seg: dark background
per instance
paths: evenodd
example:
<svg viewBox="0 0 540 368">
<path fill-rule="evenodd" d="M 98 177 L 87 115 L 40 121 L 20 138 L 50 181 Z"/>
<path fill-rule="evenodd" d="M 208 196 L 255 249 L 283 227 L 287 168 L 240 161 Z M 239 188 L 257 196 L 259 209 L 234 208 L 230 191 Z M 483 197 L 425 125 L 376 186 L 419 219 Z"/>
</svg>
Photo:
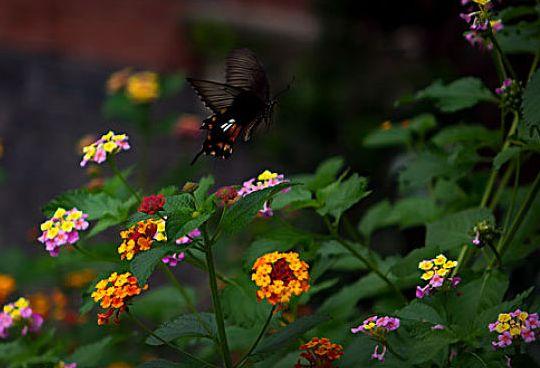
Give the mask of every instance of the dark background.
<svg viewBox="0 0 540 368">
<path fill-rule="evenodd" d="M 110 128 L 130 134 L 133 150 L 121 155 L 121 166 L 136 162 L 141 154 L 137 148 L 141 141 L 134 127 L 124 123 L 104 120 L 100 107 L 105 97 L 105 83 L 110 73 L 127 66 L 164 72 L 183 71 L 186 75 L 222 79 L 223 59 L 233 47 L 250 47 L 258 54 L 267 68 L 273 91 L 281 90 L 295 77 L 292 90 L 282 98 L 271 128 L 261 129 L 250 143 L 241 145 L 230 160 L 223 162 L 204 157 L 193 169 L 187 166 L 203 138 L 180 138 L 171 133 L 160 134 L 151 141 L 149 182 L 157 186 L 168 183 L 182 184 L 187 180 L 197 180 L 202 174 L 213 173 L 220 184 L 236 184 L 267 168 L 290 175 L 313 170 L 322 158 L 342 154 L 353 169 L 369 177 L 374 193 L 367 203 L 383 196 L 396 194 L 395 180 L 387 174 L 396 152 L 362 149 L 362 140 L 366 133 L 387 119 L 404 119 L 414 114 L 415 107 L 393 108 L 397 99 L 426 86 L 435 78 L 450 80 L 467 73 L 484 77 L 490 89 L 496 87 L 497 83 L 489 54 L 470 48 L 461 35 L 465 27 L 458 15 L 461 10 L 460 1 L 308 1 L 266 0 L 253 1 L 106 0 L 0 0 L 0 133 L 6 150 L 0 164 L 7 175 L 0 187 L 0 247 L 35 243 L 35 251 L 42 251 L 35 241 L 35 225 L 43 221 L 39 208 L 61 191 L 82 186 L 89 180 L 78 164 L 77 141 L 85 134 L 101 134 Z M 207 114 L 192 91 L 186 86 L 179 95 L 157 106 L 157 113 L 195 113 L 203 117 Z M 489 124 L 492 110 L 479 112 Z"/>
</svg>

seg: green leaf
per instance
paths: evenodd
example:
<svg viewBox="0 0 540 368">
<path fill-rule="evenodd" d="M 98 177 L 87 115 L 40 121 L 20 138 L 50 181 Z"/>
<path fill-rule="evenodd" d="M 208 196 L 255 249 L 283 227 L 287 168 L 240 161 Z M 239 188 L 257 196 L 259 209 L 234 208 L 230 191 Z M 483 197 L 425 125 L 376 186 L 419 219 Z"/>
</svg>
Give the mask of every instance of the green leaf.
<svg viewBox="0 0 540 368">
<path fill-rule="evenodd" d="M 278 193 L 272 200 L 272 209 L 277 210 L 282 209 L 288 206 L 291 208 L 296 209 L 304 204 L 309 202 L 312 198 L 311 192 L 306 188 L 301 185 L 291 186 L 290 190 Z"/>
<path fill-rule="evenodd" d="M 431 182 L 435 177 L 457 177 L 466 173 L 466 167 L 455 165 L 449 162 L 449 156 L 427 152 L 423 152 L 416 156 L 399 174 L 400 189 L 402 191 L 419 188 Z"/>
<path fill-rule="evenodd" d="M 185 211 L 195 211 L 195 204 L 193 198 L 189 193 L 183 193 L 178 195 L 168 196 L 166 198 L 166 202 L 164 206 L 164 210 L 168 216 L 176 212 Z"/>
<path fill-rule="evenodd" d="M 535 54 L 540 48 L 540 21 L 538 20 L 531 22 L 522 21 L 514 25 L 505 25 L 504 29 L 496 33 L 496 37 L 501 48 L 504 52 L 514 54 L 526 53 Z"/>
<path fill-rule="evenodd" d="M 444 320 L 434 308 L 428 305 L 423 303 L 419 300 L 413 300 L 410 304 L 406 306 L 397 312 L 397 316 L 400 318 L 423 323 L 427 322 L 434 325 L 441 324 L 443 325 L 447 323 Z"/>
<path fill-rule="evenodd" d="M 405 228 L 424 224 L 434 220 L 440 216 L 441 210 L 432 199 L 420 197 L 408 197 L 400 200 L 396 202 L 390 216 L 390 219 L 399 224 L 401 228 Z"/>
<path fill-rule="evenodd" d="M 213 213 L 200 213 L 195 211 L 184 212 L 178 211 L 171 215 L 167 218 L 166 227 L 166 232 L 167 238 L 170 243 L 174 242 L 177 239 L 186 235 L 193 230 L 200 227 L 203 224 L 211 217 Z"/>
<path fill-rule="evenodd" d="M 410 119 L 408 128 L 422 135 L 436 127 L 437 123 L 435 117 L 431 114 L 422 114 L 417 116 Z"/>
<path fill-rule="evenodd" d="M 490 210 L 485 208 L 474 208 L 455 213 L 447 216 L 437 221 L 427 225 L 426 242 L 426 246 L 431 247 L 438 247 L 443 251 L 466 244 L 470 244 L 471 240 L 469 232 L 479 221 L 486 220 L 495 223 L 494 217 Z"/>
<path fill-rule="evenodd" d="M 342 157 L 337 156 L 328 159 L 321 163 L 316 170 L 315 174 L 306 176 L 302 178 L 303 179 L 298 182 L 302 182 L 309 190 L 314 191 L 325 187 L 334 181 L 345 163 Z"/>
<path fill-rule="evenodd" d="M 275 353 L 278 350 L 285 347 L 311 329 L 321 324 L 330 320 L 330 316 L 317 314 L 300 318 L 277 332 L 263 339 L 261 342 L 253 352 L 252 355 L 262 355 Z"/>
<path fill-rule="evenodd" d="M 479 278 L 459 287 L 461 296 L 452 300 L 448 305 L 448 309 L 450 314 L 457 324 L 468 330 L 472 327 L 474 320 L 478 317 L 480 313 L 500 303 L 508 286 L 508 276 L 500 272 L 493 271 Z"/>
<path fill-rule="evenodd" d="M 154 331 L 154 334 L 158 336 L 163 340 L 169 342 L 181 337 L 201 337 L 214 339 L 216 335 L 216 324 L 214 315 L 210 313 L 200 313 L 198 319 L 196 314 L 188 314 L 182 315 L 162 324 L 161 326 Z M 160 340 L 153 336 L 150 336 L 145 340 L 148 345 L 158 346 L 164 343 Z"/>
<path fill-rule="evenodd" d="M 210 175 L 204 177 L 200 179 L 197 189 L 193 193 L 194 195 L 197 208 L 200 209 L 202 208 L 205 201 L 205 199 L 210 188 L 214 185 L 215 181 L 213 177 Z"/>
<path fill-rule="evenodd" d="M 521 18 L 525 16 L 534 15 L 536 14 L 536 9 L 532 6 L 510 6 L 504 8 L 499 11 L 498 16 L 502 21 L 505 25 L 511 21 L 517 18 Z"/>
<path fill-rule="evenodd" d="M 489 90 L 485 87 L 480 79 L 470 77 L 466 77 L 454 81 L 444 86 L 441 81 L 437 81 L 423 90 L 417 92 L 416 99 L 426 99 L 433 100 L 438 108 L 444 112 L 453 112 L 474 106 L 478 103 L 483 101 L 496 103 L 498 101 Z"/>
<path fill-rule="evenodd" d="M 375 148 L 383 147 L 402 146 L 406 146 L 411 144 L 412 139 L 411 134 L 409 130 L 400 126 L 396 126 L 386 130 L 380 129 L 380 128 L 371 132 L 364 138 L 363 143 L 364 147 Z"/>
<path fill-rule="evenodd" d="M 130 309 L 134 315 L 159 323 L 169 320 L 173 318 L 183 311 L 188 311 L 189 309 L 183 294 L 176 288 L 172 286 L 154 286 L 137 297 Z M 192 303 L 196 302 L 194 290 L 187 286 L 183 286 Z"/>
<path fill-rule="evenodd" d="M 153 272 L 156 266 L 166 254 L 171 252 L 178 251 L 179 247 L 175 245 L 167 245 L 165 246 L 157 247 L 140 253 L 134 257 L 130 264 L 130 269 L 132 273 L 138 280 L 139 285 L 142 286 L 146 284 L 148 279 Z"/>
<path fill-rule="evenodd" d="M 359 224 L 359 229 L 362 234 L 363 235 L 368 238 L 372 235 L 373 232 L 379 229 L 390 225 L 393 223 L 392 219 L 389 219 L 392 209 L 392 207 L 387 200 L 383 200 L 368 209 L 368 210 L 362 218 Z"/>
<path fill-rule="evenodd" d="M 522 150 L 520 147 L 510 147 L 503 150 L 496 155 L 493 161 L 493 167 L 498 170 L 503 165 L 508 161 L 512 159 L 518 155 Z"/>
<path fill-rule="evenodd" d="M 538 136 L 536 140 L 540 140 L 540 68 L 534 74 L 528 83 L 523 94 L 522 107 L 523 118 L 524 118 L 526 125 L 526 129 L 530 133 L 535 131 Z"/>
<path fill-rule="evenodd" d="M 179 368 L 198 367 L 198 365 L 186 365 L 185 361 L 181 364 L 162 359 L 156 359 L 158 360 L 153 360 L 145 362 L 137 366 L 137 368 Z M 199 363 L 195 362 L 193 363 L 197 364 Z"/>
<path fill-rule="evenodd" d="M 499 142 L 500 134 L 498 131 L 491 130 L 481 125 L 455 125 L 446 127 L 439 131 L 431 140 L 435 144 L 440 147 L 442 147 L 459 143 L 473 144 L 490 147 L 495 145 Z"/>
<path fill-rule="evenodd" d="M 222 303 L 225 316 L 229 323 L 244 327 L 250 327 L 264 323 L 271 309 L 270 304 L 263 302 L 258 302 L 256 298 L 256 288 L 252 282 L 246 277 L 236 278 L 234 284 L 229 284 L 223 289 L 222 296 Z"/>
<path fill-rule="evenodd" d="M 72 362 L 76 362 L 78 367 L 96 367 L 101 366 L 101 357 L 103 357 L 106 350 L 111 347 L 113 341 L 112 337 L 108 336 L 96 342 L 89 344 L 81 346 L 74 351 L 66 361 Z"/>
<path fill-rule="evenodd" d="M 263 189 L 259 191 L 253 192 L 242 198 L 227 210 L 224 215 L 221 222 L 221 229 L 228 234 L 233 234 L 245 228 L 254 218 L 263 207 L 264 203 L 269 200 L 275 195 L 291 185 L 288 183 L 282 183 L 273 187 Z"/>
<path fill-rule="evenodd" d="M 347 179 L 343 181 L 337 181 L 324 188 L 317 191 L 317 200 L 321 203 L 321 207 L 316 210 L 321 216 L 332 215 L 337 223 L 343 213 L 370 193 L 366 191 L 367 184 L 367 180 L 355 173 Z"/>
<path fill-rule="evenodd" d="M 486 329 L 488 324 L 495 321 L 497 318 L 499 313 L 505 313 L 511 311 L 522 304 L 525 299 L 531 294 L 535 287 L 530 287 L 530 288 L 516 296 L 514 299 L 499 304 L 491 307 L 483 311 L 475 320 L 475 324 L 477 328 L 482 331 Z"/>
</svg>

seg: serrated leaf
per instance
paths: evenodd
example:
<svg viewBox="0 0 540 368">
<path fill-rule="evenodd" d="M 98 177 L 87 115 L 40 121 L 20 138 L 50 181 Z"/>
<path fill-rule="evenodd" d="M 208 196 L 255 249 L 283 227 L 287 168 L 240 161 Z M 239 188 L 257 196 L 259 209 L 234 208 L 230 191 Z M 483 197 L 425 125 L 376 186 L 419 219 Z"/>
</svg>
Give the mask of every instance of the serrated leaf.
<svg viewBox="0 0 540 368">
<path fill-rule="evenodd" d="M 313 191 L 325 187 L 334 181 L 345 163 L 342 157 L 337 156 L 328 159 L 322 162 L 318 167 L 314 175 L 309 175 L 302 178 L 303 179 L 298 181 L 302 183 L 310 190 Z"/>
<path fill-rule="evenodd" d="M 166 225 L 166 231 L 167 239 L 171 242 L 177 239 L 186 235 L 193 230 L 200 227 L 203 224 L 211 217 L 213 213 L 184 212 L 179 211 L 171 215 L 167 218 Z"/>
<path fill-rule="evenodd" d="M 394 204 L 390 217 L 390 219 L 399 224 L 401 228 L 405 228 L 424 224 L 438 218 L 441 214 L 441 210 L 432 199 L 423 197 L 409 197 L 400 200 Z"/>
<path fill-rule="evenodd" d="M 314 315 L 303 317 L 286 326 L 286 327 L 271 335 L 262 340 L 252 354 L 254 356 L 274 353 L 278 350 L 285 347 L 292 342 L 305 333 L 318 325 L 330 320 L 330 316 L 317 314 Z"/>
<path fill-rule="evenodd" d="M 511 25 L 505 25 L 505 27 L 495 35 L 502 50 L 506 53 L 516 54 L 525 53 L 535 54 L 540 48 L 540 21 L 537 20 L 532 22 L 528 22 L 522 21 L 517 24 Z"/>
<path fill-rule="evenodd" d="M 105 350 L 110 347 L 113 340 L 112 337 L 108 336 L 96 342 L 89 344 L 81 346 L 74 351 L 66 361 L 75 362 L 77 363 L 77 367 L 99 367 L 101 362 L 100 358 L 104 355 Z"/>
<path fill-rule="evenodd" d="M 134 257 L 130 264 L 130 269 L 132 273 L 138 280 L 139 285 L 142 286 L 146 284 L 148 279 L 153 272 L 156 266 L 166 254 L 171 252 L 178 251 L 179 247 L 177 246 L 166 245 L 160 247 L 154 248 L 140 253 Z"/>
<path fill-rule="evenodd" d="M 277 210 L 282 209 L 288 206 L 297 209 L 297 205 L 300 203 L 305 203 L 312 199 L 312 194 L 308 189 L 301 185 L 297 185 L 290 188 L 290 190 L 278 193 L 272 200 L 272 209 Z"/>
<path fill-rule="evenodd" d="M 399 176 L 400 190 L 403 191 L 420 188 L 433 180 L 433 178 L 440 177 L 453 177 L 462 175 L 466 172 L 462 166 L 453 164 L 449 162 L 449 157 L 445 155 L 423 152 L 412 159 L 402 171 L 400 171 Z"/>
<path fill-rule="evenodd" d="M 324 188 L 317 191 L 317 199 L 322 205 L 316 210 L 321 216 L 332 215 L 337 223 L 343 213 L 370 193 L 366 191 L 367 185 L 367 180 L 355 173 L 345 180 L 341 181 L 336 181 Z"/>
<path fill-rule="evenodd" d="M 434 101 L 437 107 L 444 112 L 453 112 L 474 106 L 478 103 L 483 101 L 496 103 L 497 99 L 493 95 L 483 84 L 479 78 L 466 77 L 454 81 L 444 86 L 441 81 L 437 81 L 423 90 L 417 92 L 416 99 L 428 99 Z"/>
<path fill-rule="evenodd" d="M 267 317 L 271 308 L 268 303 L 258 302 L 256 298 L 256 288 L 252 282 L 246 277 L 242 277 L 234 280 L 235 282 L 226 286 L 223 290 L 221 297 L 224 313 L 228 322 L 243 327 L 251 327 L 254 325 L 262 324 Z"/>
<path fill-rule="evenodd" d="M 214 314 L 208 313 L 199 313 L 199 316 L 192 314 L 186 314 L 175 318 L 162 324 L 162 325 L 153 332 L 162 339 L 161 340 L 153 336 L 150 336 L 145 340 L 148 345 L 158 346 L 163 344 L 162 340 L 169 342 L 181 337 L 201 337 L 214 339 L 216 335 L 216 324 Z"/>
<path fill-rule="evenodd" d="M 494 217 L 491 211 L 485 208 L 474 208 L 455 213 L 447 216 L 439 220 L 427 225 L 426 242 L 426 246 L 431 247 L 438 247 L 442 251 L 454 248 L 471 242 L 471 237 L 468 232 L 480 221 L 485 220 L 495 223 Z"/>
<path fill-rule="evenodd" d="M 264 203 L 272 198 L 276 194 L 290 186 L 290 183 L 282 183 L 278 185 L 248 194 L 247 196 L 243 197 L 226 211 L 223 217 L 220 225 L 222 230 L 229 235 L 237 232 L 241 230 L 249 224 L 263 207 Z"/>
<path fill-rule="evenodd" d="M 536 134 L 540 135 L 540 70 L 539 68 L 529 81 L 523 93 L 522 108 L 523 117 L 526 124 L 526 130 L 530 133 L 536 130 Z M 540 136 L 535 137 L 538 143 L 540 140 Z"/>
<path fill-rule="evenodd" d="M 198 209 L 202 209 L 205 199 L 210 188 L 214 185 L 215 181 L 213 177 L 209 175 L 202 178 L 199 181 L 197 189 L 193 193 L 196 203 Z"/>
<path fill-rule="evenodd" d="M 164 210 L 168 216 L 176 212 L 185 211 L 189 211 L 193 212 L 195 209 L 195 204 L 193 198 L 189 193 L 183 193 L 178 195 L 168 196 L 166 198 L 166 202 L 164 206 Z"/>
</svg>

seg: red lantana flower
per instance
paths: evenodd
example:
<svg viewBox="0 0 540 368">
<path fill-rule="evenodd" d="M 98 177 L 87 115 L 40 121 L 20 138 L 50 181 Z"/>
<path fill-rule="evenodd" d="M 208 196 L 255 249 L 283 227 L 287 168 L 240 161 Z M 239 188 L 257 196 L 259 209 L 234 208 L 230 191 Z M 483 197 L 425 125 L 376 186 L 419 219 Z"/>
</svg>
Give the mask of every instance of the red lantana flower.
<svg viewBox="0 0 540 368">
<path fill-rule="evenodd" d="M 152 195 L 144 197 L 138 209 L 138 211 L 146 214 L 153 215 L 162 210 L 166 200 L 163 194 L 158 194 L 156 195 Z"/>
<path fill-rule="evenodd" d="M 297 368 L 312 368 L 317 367 L 326 368 L 330 368 L 334 367 L 333 362 L 340 359 L 343 354 L 343 347 L 339 344 L 332 343 L 328 338 L 324 338 L 313 337 L 310 341 L 300 346 L 301 353 L 301 357 L 294 367 Z M 304 361 L 301 361 L 303 357 Z"/>
</svg>

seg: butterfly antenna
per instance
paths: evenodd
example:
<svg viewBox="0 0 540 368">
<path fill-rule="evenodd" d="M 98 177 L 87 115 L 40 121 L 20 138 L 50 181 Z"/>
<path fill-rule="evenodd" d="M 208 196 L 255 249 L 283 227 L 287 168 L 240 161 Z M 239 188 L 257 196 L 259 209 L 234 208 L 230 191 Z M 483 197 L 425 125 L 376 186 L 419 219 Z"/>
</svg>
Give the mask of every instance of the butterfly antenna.
<svg viewBox="0 0 540 368">
<path fill-rule="evenodd" d="M 283 94 L 287 92 L 291 89 L 291 87 L 295 80 L 295 76 L 293 76 L 293 77 L 287 86 L 287 87 L 280 91 L 274 96 L 273 100 L 276 101 L 277 101 L 279 97 Z"/>
<path fill-rule="evenodd" d="M 201 148 L 201 152 L 200 150 L 193 159 L 191 163 L 190 164 L 191 166 L 194 165 L 197 160 L 201 155 L 204 151 L 204 147 L 202 150 Z"/>
</svg>

